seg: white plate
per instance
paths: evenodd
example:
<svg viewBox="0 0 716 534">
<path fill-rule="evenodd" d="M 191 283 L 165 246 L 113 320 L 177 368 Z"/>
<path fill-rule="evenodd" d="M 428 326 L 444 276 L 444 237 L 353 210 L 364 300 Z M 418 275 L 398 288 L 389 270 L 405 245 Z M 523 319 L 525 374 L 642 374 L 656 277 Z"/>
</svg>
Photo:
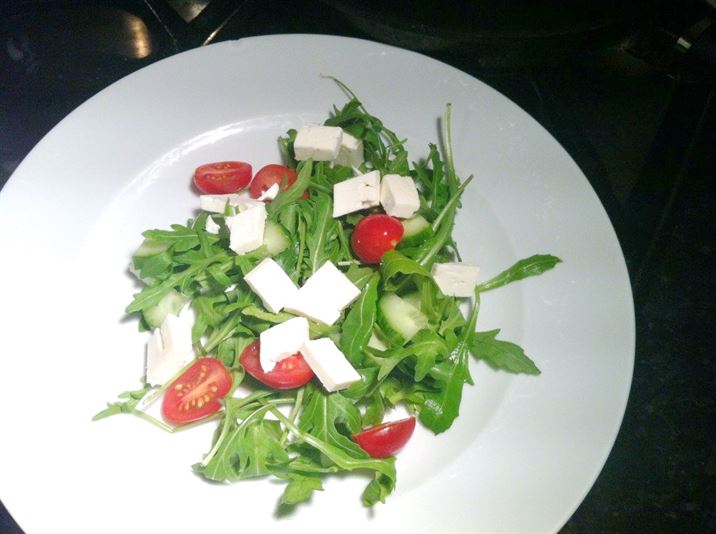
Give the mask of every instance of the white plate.
<svg viewBox="0 0 716 534">
<path fill-rule="evenodd" d="M 266 36 L 219 44 L 174 56 L 122 79 L 81 106 L 49 133 L 23 162 L 0 195 L 0 221 L 3 349 L 0 364 L 0 405 L 3 427 L 0 449 L 0 498 L 27 533 L 344 531 L 556 531 L 583 499 L 604 463 L 618 430 L 630 387 L 634 343 L 633 304 L 623 256 L 608 218 L 585 177 L 563 149 L 531 118 L 506 98 L 465 73 L 418 54 L 369 42 L 325 36 Z M 135 418 L 123 416 L 92 423 L 89 418 L 118 393 L 138 384 L 145 338 L 121 313 L 136 289 L 125 268 L 142 230 L 186 220 L 198 204 L 188 178 L 197 164 L 213 160 L 245 159 L 258 166 L 278 160 L 276 137 L 290 127 L 324 119 L 332 105 L 346 101 L 342 92 L 321 74 L 335 75 L 355 90 L 370 111 L 408 140 L 413 158 L 426 154 L 426 142 L 435 141 L 446 102 L 454 104 L 453 146 L 460 175 L 475 174 L 455 231 L 465 259 L 479 263 L 486 278 L 531 253 L 552 253 L 565 260 L 555 270 L 484 295 L 479 329 L 503 327 L 502 337 L 520 343 L 543 369 L 540 377 L 515 377 L 472 364 L 475 387 L 466 387 L 461 414 L 451 430 L 437 438 L 420 429 L 398 459 L 398 491 L 370 512 L 358 502 L 365 480 L 359 477 L 329 480 L 324 491 L 289 517 L 273 516 L 282 486 L 264 479 L 227 486 L 207 484 L 192 474 L 190 466 L 208 450 L 211 428 L 167 435 Z"/>
</svg>

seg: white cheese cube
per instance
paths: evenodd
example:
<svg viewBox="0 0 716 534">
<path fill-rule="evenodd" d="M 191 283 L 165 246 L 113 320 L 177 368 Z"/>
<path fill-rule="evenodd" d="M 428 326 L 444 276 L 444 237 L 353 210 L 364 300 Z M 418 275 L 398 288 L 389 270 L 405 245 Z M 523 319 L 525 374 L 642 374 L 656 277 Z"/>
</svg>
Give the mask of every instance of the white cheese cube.
<svg viewBox="0 0 716 534">
<path fill-rule="evenodd" d="M 298 295 L 293 299 L 285 304 L 285 310 L 287 311 L 330 326 L 336 322 L 340 316 L 340 310 L 322 300 L 314 300 L 310 295 L 303 293 L 299 290 Z"/>
<path fill-rule="evenodd" d="M 327 261 L 305 282 L 294 299 L 285 305 L 286 310 L 305 316 L 313 320 L 329 325 L 333 324 L 338 318 L 342 309 L 347 306 L 360 295 L 360 291 L 332 262 Z"/>
<path fill-rule="evenodd" d="M 456 262 L 450 263 L 435 263 L 432 268 L 431 274 L 442 293 L 449 296 L 464 297 L 468 297 L 473 296 L 475 287 L 477 283 L 479 272 L 478 266 Z"/>
<path fill-rule="evenodd" d="M 352 366 L 330 338 L 321 338 L 319 339 L 306 341 L 300 350 L 305 360 L 319 379 L 327 391 L 332 392 L 346 388 L 355 382 L 361 380 L 361 376 Z"/>
<path fill-rule="evenodd" d="M 257 200 L 250 197 L 250 191 L 246 190 L 239 193 L 208 195 L 200 195 L 200 208 L 205 211 L 224 214 L 227 204 L 232 207 L 240 211 L 244 211 L 261 203 Z"/>
<path fill-rule="evenodd" d="M 395 217 L 404 218 L 409 218 L 419 209 L 420 205 L 418 191 L 412 178 L 408 176 L 402 176 L 395 174 L 388 174 L 383 177 L 381 188 L 381 195 L 380 200 L 387 214 Z"/>
<path fill-rule="evenodd" d="M 176 350 L 180 352 L 192 352 L 191 332 L 192 324 L 187 320 L 170 313 L 165 318 L 160 328 L 163 347 L 165 352 L 169 350 Z"/>
<path fill-rule="evenodd" d="M 210 216 L 206 218 L 205 229 L 208 233 L 214 234 L 218 234 L 220 230 L 220 226 L 215 222 L 211 216 Z"/>
<path fill-rule="evenodd" d="M 296 317 L 274 326 L 264 331 L 260 335 L 260 352 L 259 357 L 261 366 L 264 372 L 270 372 L 274 367 L 276 363 L 300 351 L 302 345 L 309 340 L 309 328 L 308 321 L 302 317 Z"/>
<path fill-rule="evenodd" d="M 298 291 L 298 289 L 292 280 L 284 271 L 279 264 L 270 258 L 266 258 L 257 265 L 250 272 L 245 275 L 244 279 L 249 286 L 261 299 L 265 307 L 270 311 L 274 313 L 279 313 L 286 303 L 295 298 Z"/>
<path fill-rule="evenodd" d="M 338 155 L 335 159 L 333 163 L 339 165 L 350 167 L 359 167 L 364 161 L 364 152 L 362 140 L 358 139 L 344 131 L 343 133 Z"/>
<path fill-rule="evenodd" d="M 161 326 L 153 332 L 147 346 L 146 381 L 153 385 L 162 385 L 170 379 L 183 367 L 195 357 L 191 340 L 192 321 L 189 313 L 182 312 L 179 316 L 168 314 Z"/>
<path fill-rule="evenodd" d="M 276 183 L 271 186 L 259 196 L 257 200 L 262 201 L 270 200 L 274 200 L 278 194 L 280 189 L 279 184 Z"/>
<path fill-rule="evenodd" d="M 225 221 L 230 232 L 230 249 L 240 255 L 254 250 L 263 244 L 263 238 L 267 213 L 263 202 L 234 216 L 226 217 Z"/>
<path fill-rule="evenodd" d="M 333 217 L 338 217 L 350 213 L 379 205 L 380 201 L 380 175 L 379 171 L 371 171 L 371 172 L 345 180 L 334 185 L 333 190 L 334 201 L 333 210 Z"/>
<path fill-rule="evenodd" d="M 294 143 L 294 152 L 297 161 L 311 159 L 315 161 L 333 161 L 338 155 L 340 149 L 343 133 L 341 128 L 336 127 L 313 125 L 307 125 L 298 130 Z"/>
<path fill-rule="evenodd" d="M 219 195 L 200 195 L 200 207 L 202 210 L 216 213 L 224 214 L 227 203 L 231 206 L 237 206 L 240 201 L 240 197 L 236 194 L 223 194 Z"/>
</svg>

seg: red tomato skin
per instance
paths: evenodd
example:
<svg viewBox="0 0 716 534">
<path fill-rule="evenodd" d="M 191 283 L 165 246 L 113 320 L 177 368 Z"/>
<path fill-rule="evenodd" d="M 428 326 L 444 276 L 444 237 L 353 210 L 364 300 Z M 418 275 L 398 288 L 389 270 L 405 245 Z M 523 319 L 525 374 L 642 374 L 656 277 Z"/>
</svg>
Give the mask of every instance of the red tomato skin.
<svg viewBox="0 0 716 534">
<path fill-rule="evenodd" d="M 399 220 L 386 214 L 371 214 L 360 220 L 354 229 L 351 238 L 352 249 L 356 255 L 363 263 L 374 264 L 380 263 L 383 254 L 388 251 L 394 249 L 403 236 L 404 228 Z"/>
<path fill-rule="evenodd" d="M 227 194 L 236 192 L 244 188 L 250 183 L 252 175 L 252 169 L 251 165 L 245 162 L 233 161 L 222 161 L 201 165 L 195 170 L 194 177 L 194 184 L 203 194 Z"/>
<path fill-rule="evenodd" d="M 231 375 L 222 362 L 215 358 L 206 357 L 198 360 L 173 382 L 165 392 L 162 404 L 162 415 L 166 421 L 175 425 L 188 423 L 202 419 L 220 410 L 221 406 L 221 401 L 231 389 L 232 381 Z"/>
<path fill-rule="evenodd" d="M 285 390 L 298 388 L 306 384 L 313 378 L 314 374 L 300 353 L 295 354 L 277 363 L 274 369 L 266 374 L 260 364 L 260 342 L 257 341 L 246 347 L 240 356 L 240 362 L 248 374 L 260 382 L 272 388 Z"/>
<path fill-rule="evenodd" d="M 269 164 L 260 169 L 256 174 L 253 179 L 250 186 L 250 197 L 257 198 L 274 184 L 279 184 L 281 191 L 291 187 L 296 180 L 298 174 L 293 170 L 288 167 L 276 164 Z M 284 178 L 287 183 L 283 188 Z"/>
<path fill-rule="evenodd" d="M 393 455 L 401 449 L 411 437 L 414 431 L 416 424 L 415 416 L 397 421 L 390 422 L 375 426 L 361 432 L 355 435 L 354 439 L 362 449 L 366 451 L 372 458 L 385 458 Z"/>
</svg>

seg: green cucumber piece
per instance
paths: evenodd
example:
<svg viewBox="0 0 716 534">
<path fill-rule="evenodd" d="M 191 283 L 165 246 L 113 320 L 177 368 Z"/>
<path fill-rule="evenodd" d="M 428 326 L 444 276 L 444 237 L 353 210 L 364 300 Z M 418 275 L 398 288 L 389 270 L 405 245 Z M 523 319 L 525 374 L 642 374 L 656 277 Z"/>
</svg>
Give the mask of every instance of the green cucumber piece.
<svg viewBox="0 0 716 534">
<path fill-rule="evenodd" d="M 378 302 L 377 311 L 377 319 L 378 323 L 386 335 L 391 341 L 401 345 L 406 343 L 420 330 L 424 328 L 428 325 L 428 321 L 425 315 L 411 304 L 394 293 L 385 293 Z"/>
<path fill-rule="evenodd" d="M 291 243 L 290 236 L 283 226 L 275 222 L 266 220 L 263 239 L 263 244 L 255 250 L 249 253 L 252 257 L 260 258 L 274 257 L 288 248 Z"/>
<path fill-rule="evenodd" d="M 150 327 L 155 328 L 160 327 L 167 315 L 171 313 L 176 315 L 179 311 L 190 299 L 173 289 L 172 289 L 155 305 L 148 308 L 143 311 L 143 315 L 145 320 Z"/>
<path fill-rule="evenodd" d="M 419 311 L 421 310 L 421 297 L 419 291 L 415 291 L 402 296 L 402 299 L 407 303 L 411 305 Z"/>
<path fill-rule="evenodd" d="M 425 218 L 420 215 L 416 215 L 408 219 L 402 221 L 404 232 L 403 236 L 399 244 L 402 247 L 416 246 L 422 243 L 433 235 L 433 230 L 431 225 Z"/>
</svg>

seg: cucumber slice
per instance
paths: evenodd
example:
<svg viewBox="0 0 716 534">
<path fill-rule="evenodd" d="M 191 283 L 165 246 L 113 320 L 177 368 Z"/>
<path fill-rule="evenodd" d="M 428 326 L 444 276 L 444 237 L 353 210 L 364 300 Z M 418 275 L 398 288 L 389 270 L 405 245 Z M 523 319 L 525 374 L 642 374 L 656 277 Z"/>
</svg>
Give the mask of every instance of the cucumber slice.
<svg viewBox="0 0 716 534">
<path fill-rule="evenodd" d="M 189 299 L 172 288 L 156 305 L 147 308 L 142 312 L 145 320 L 150 327 L 155 328 L 160 327 L 167 315 L 170 313 L 177 315 L 179 311 L 189 300 Z"/>
<path fill-rule="evenodd" d="M 419 292 L 415 291 L 407 294 L 402 297 L 405 302 L 411 305 L 419 311 L 421 310 L 421 297 Z"/>
<path fill-rule="evenodd" d="M 420 244 L 431 237 L 433 234 L 432 226 L 425 218 L 420 215 L 416 215 L 408 219 L 402 221 L 404 232 L 403 236 L 399 244 L 402 247 L 416 246 Z"/>
<path fill-rule="evenodd" d="M 262 258 L 275 256 L 287 249 L 291 243 L 289 234 L 280 224 L 267 220 L 265 224 L 263 243 L 260 247 L 251 253 L 252 256 Z"/>
<path fill-rule="evenodd" d="M 426 327 L 428 323 L 427 319 L 420 310 L 394 293 L 385 293 L 378 302 L 377 313 L 377 317 L 378 323 L 390 340 L 401 345 L 405 344 L 420 330 Z"/>
</svg>

